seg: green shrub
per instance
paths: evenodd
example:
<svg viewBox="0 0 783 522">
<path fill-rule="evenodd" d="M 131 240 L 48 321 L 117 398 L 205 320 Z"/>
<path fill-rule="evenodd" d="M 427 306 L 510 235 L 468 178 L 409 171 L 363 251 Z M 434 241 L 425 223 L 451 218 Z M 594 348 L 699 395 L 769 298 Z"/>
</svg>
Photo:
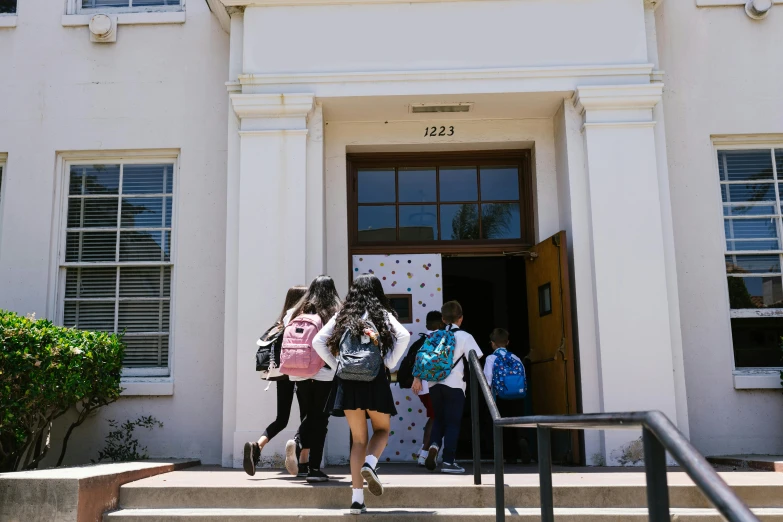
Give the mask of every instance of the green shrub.
<svg viewBox="0 0 783 522">
<path fill-rule="evenodd" d="M 120 381 L 124 348 L 120 336 L 113 334 L 85 331 L 55 326 L 48 320 L 20 316 L 12 312 L 0 310 L 0 472 L 36 468 L 49 449 L 52 422 L 72 408 L 76 408 L 77 417 L 65 434 L 61 453 L 57 465 L 62 463 L 71 433 L 96 409 L 117 400 L 121 392 Z"/>
<path fill-rule="evenodd" d="M 146 446 L 140 446 L 139 442 L 134 436 L 134 432 L 136 428 L 146 428 L 151 431 L 154 427 L 163 427 L 163 423 L 151 416 L 143 416 L 134 421 L 127 420 L 121 425 L 112 419 L 108 420 L 109 426 L 113 429 L 105 436 L 105 444 L 103 449 L 99 451 L 98 461 L 103 461 L 122 462 L 147 459 Z"/>
</svg>

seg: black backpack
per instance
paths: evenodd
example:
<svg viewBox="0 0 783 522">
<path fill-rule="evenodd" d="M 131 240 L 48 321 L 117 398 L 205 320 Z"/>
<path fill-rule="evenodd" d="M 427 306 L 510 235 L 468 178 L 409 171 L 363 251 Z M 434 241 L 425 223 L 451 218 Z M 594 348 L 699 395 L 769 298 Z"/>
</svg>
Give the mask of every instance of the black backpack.
<svg viewBox="0 0 783 522">
<path fill-rule="evenodd" d="M 262 335 L 257 342 L 258 348 L 256 354 L 256 371 L 262 372 L 261 378 L 265 380 L 274 381 L 286 379 L 287 375 L 279 373 L 280 359 L 280 355 L 285 327 L 280 323 L 276 323 Z"/>
<path fill-rule="evenodd" d="M 397 373 L 397 381 L 401 389 L 410 389 L 414 381 L 413 370 L 415 364 L 416 356 L 419 350 L 423 345 L 427 338 L 426 334 L 419 334 L 420 338 L 417 340 L 409 347 L 408 352 L 404 358 Z"/>
</svg>

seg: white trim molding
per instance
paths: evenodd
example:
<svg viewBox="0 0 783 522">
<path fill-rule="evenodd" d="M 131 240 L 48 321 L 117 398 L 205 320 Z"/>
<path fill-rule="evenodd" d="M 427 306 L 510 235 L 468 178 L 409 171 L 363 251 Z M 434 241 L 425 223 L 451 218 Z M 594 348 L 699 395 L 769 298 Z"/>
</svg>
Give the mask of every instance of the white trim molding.
<svg viewBox="0 0 783 522">
<path fill-rule="evenodd" d="M 186 22 L 186 11 L 169 11 L 167 12 L 147 12 L 125 13 L 109 13 L 112 17 L 116 17 L 116 21 L 117 25 L 148 25 L 171 24 L 182 24 Z M 62 15 L 61 24 L 65 27 L 75 27 L 88 26 L 91 19 L 96 13 L 88 14 L 68 14 Z"/>
<path fill-rule="evenodd" d="M 746 368 L 733 371 L 734 388 L 738 390 L 776 389 L 782 389 L 780 372 L 782 368 L 772 368 L 766 369 Z"/>
<path fill-rule="evenodd" d="M 0 15 L 0 29 L 5 28 L 14 28 L 17 26 L 17 22 L 18 16 L 15 14 L 11 15 Z"/>
<path fill-rule="evenodd" d="M 172 378 L 122 378 L 120 384 L 123 389 L 121 396 L 125 397 L 130 396 L 171 396 L 174 392 L 174 382 Z"/>
<path fill-rule="evenodd" d="M 230 98 L 233 109 L 239 118 L 306 118 L 315 109 L 315 97 L 312 93 L 297 94 L 249 94 L 231 93 Z"/>
<path fill-rule="evenodd" d="M 333 5 L 377 5 L 403 3 L 410 4 L 438 3 L 475 1 L 477 0 L 219 0 L 225 7 L 235 6 L 271 7 L 280 6 L 310 6 Z M 646 3 L 654 6 L 661 3 L 663 0 L 644 0 Z M 522 1 L 520 0 L 505 0 L 508 1 Z"/>
<path fill-rule="evenodd" d="M 595 110 L 652 110 L 662 99 L 663 86 L 662 82 L 653 84 L 596 86 L 585 86 L 577 88 L 574 99 L 574 103 L 579 113 Z"/>
</svg>

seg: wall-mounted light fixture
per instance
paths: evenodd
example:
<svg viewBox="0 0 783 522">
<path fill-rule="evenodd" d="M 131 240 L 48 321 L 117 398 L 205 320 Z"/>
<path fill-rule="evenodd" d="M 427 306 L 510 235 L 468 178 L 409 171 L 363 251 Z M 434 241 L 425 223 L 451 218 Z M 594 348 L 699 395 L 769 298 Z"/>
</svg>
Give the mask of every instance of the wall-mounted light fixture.
<svg viewBox="0 0 783 522">
<path fill-rule="evenodd" d="M 745 6 L 746 15 L 755 20 L 761 20 L 767 16 L 773 5 L 773 0 L 748 0 Z"/>
</svg>

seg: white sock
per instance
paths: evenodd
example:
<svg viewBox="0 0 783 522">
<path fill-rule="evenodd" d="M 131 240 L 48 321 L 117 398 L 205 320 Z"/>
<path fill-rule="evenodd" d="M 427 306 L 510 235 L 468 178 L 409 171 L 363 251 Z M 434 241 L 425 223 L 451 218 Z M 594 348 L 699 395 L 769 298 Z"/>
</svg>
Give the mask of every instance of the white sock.
<svg viewBox="0 0 783 522">
<path fill-rule="evenodd" d="M 357 502 L 360 504 L 364 504 L 364 492 L 362 488 L 356 489 L 352 489 L 352 504 L 353 502 Z"/>
<path fill-rule="evenodd" d="M 423 448 L 422 448 L 419 453 L 419 456 L 424 457 L 426 458 L 428 455 L 428 450 Z"/>
<path fill-rule="evenodd" d="M 367 455 L 365 459 L 365 462 L 371 466 L 374 470 L 376 467 L 378 462 L 378 458 L 373 455 Z"/>
</svg>

